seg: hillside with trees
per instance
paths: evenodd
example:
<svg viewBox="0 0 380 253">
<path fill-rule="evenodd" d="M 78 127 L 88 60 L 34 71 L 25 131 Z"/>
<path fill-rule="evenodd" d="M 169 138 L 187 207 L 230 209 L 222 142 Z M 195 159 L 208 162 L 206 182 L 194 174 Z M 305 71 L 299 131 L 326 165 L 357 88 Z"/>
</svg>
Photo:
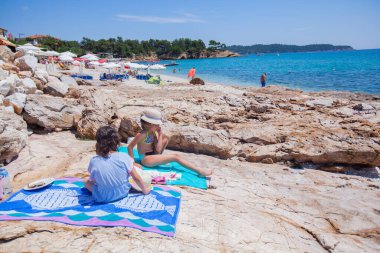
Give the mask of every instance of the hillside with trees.
<svg viewBox="0 0 380 253">
<path fill-rule="evenodd" d="M 269 53 L 277 53 L 300 52 L 305 52 L 326 51 L 333 51 L 350 50 L 354 49 L 350 46 L 336 46 L 329 44 L 314 44 L 302 46 L 293 45 L 273 44 L 266 45 L 260 44 L 249 46 L 245 46 L 235 45 L 226 47 L 227 50 L 241 54 L 246 54 Z"/>
<path fill-rule="evenodd" d="M 49 50 L 53 50 L 59 52 L 70 51 L 79 55 L 82 55 L 88 52 L 97 53 L 107 53 L 112 55 L 116 58 L 145 59 L 167 59 L 198 58 L 219 57 L 229 57 L 237 55 L 230 52 L 225 52 L 226 45 L 211 39 L 208 48 L 202 40 L 194 40 L 187 38 L 180 38 L 172 41 L 151 39 L 142 41 L 136 40 L 124 39 L 120 37 L 114 38 L 94 40 L 87 38 L 83 38 L 80 42 L 76 41 L 66 41 L 51 37 L 40 39 L 39 44 L 43 47 Z M 16 44 L 25 44 L 27 40 L 19 40 Z"/>
</svg>

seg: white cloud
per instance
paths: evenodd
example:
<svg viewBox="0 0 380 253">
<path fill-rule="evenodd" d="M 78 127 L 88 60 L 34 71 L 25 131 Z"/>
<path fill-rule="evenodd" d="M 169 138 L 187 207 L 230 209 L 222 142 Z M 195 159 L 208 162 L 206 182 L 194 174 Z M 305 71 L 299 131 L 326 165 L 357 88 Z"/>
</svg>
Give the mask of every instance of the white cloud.
<svg viewBox="0 0 380 253">
<path fill-rule="evenodd" d="M 185 23 L 203 23 L 204 21 L 197 16 L 196 16 L 192 14 L 186 13 L 181 16 L 177 17 L 169 17 L 149 16 L 139 16 L 135 15 L 121 14 L 117 15 L 118 18 L 123 21 L 148 22 L 151 23 L 158 23 L 162 24 L 167 23 L 178 23 L 176 24 Z"/>
</svg>

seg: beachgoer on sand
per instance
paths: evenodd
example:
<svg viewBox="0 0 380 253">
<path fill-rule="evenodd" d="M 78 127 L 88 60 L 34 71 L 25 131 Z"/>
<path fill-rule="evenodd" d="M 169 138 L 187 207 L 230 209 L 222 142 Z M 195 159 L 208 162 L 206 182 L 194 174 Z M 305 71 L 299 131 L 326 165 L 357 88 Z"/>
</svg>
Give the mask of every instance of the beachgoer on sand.
<svg viewBox="0 0 380 253">
<path fill-rule="evenodd" d="M 106 202 L 111 202 L 126 197 L 130 191 L 131 185 L 129 182 L 129 177 L 132 176 L 132 178 L 140 188 L 144 194 L 149 194 L 151 187 L 144 183 L 140 175 L 137 173 L 133 159 L 128 154 L 121 152 L 116 152 L 117 148 L 120 144 L 120 141 L 117 132 L 111 127 L 105 126 L 98 129 L 96 135 L 96 156 L 91 159 L 88 169 L 90 176 L 85 178 L 84 182 L 87 189 L 92 192 L 92 196 L 95 202 L 105 203 Z"/>
<path fill-rule="evenodd" d="M 162 116 L 160 111 L 154 109 L 150 109 L 145 111 L 141 117 L 141 125 L 143 130 L 138 134 L 135 137 L 128 147 L 129 154 L 133 159 L 133 149 L 137 144 L 138 153 L 143 157 L 141 161 L 142 165 L 149 167 L 153 167 L 157 165 L 165 164 L 171 162 L 178 162 L 183 166 L 196 172 L 203 175 L 208 176 L 212 174 L 214 170 L 208 169 L 203 169 L 196 166 L 190 162 L 186 161 L 181 155 L 177 154 L 170 154 L 166 155 L 162 154 L 169 142 L 168 136 L 163 133 L 160 126 L 162 123 Z"/>
<path fill-rule="evenodd" d="M 263 73 L 261 76 L 260 80 L 262 87 L 265 87 L 266 83 L 267 75 L 266 73 Z"/>
<path fill-rule="evenodd" d="M 195 67 L 193 67 L 189 70 L 188 75 L 188 79 L 190 76 L 193 80 L 194 79 L 196 70 Z"/>
</svg>

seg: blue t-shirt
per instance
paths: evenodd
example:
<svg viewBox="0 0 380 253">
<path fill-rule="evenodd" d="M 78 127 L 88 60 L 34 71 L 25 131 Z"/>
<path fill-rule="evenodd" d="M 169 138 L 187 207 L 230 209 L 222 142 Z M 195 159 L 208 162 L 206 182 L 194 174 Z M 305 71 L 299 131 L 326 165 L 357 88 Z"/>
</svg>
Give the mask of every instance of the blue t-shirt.
<svg viewBox="0 0 380 253">
<path fill-rule="evenodd" d="M 90 180 L 95 182 L 92 189 L 92 194 L 94 201 L 99 202 L 111 202 L 123 198 L 127 196 L 131 187 L 128 179 L 129 179 L 130 174 L 133 167 L 133 161 L 128 154 L 120 152 L 116 152 L 109 155 L 108 157 L 96 156 L 92 158 L 89 164 L 88 170 L 90 173 Z"/>
</svg>

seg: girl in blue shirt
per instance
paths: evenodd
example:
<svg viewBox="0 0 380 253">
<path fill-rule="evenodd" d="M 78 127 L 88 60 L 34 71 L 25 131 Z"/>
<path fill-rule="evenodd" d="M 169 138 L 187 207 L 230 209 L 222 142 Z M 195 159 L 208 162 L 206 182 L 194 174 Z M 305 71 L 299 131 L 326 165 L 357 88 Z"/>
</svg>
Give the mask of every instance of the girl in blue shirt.
<svg viewBox="0 0 380 253">
<path fill-rule="evenodd" d="M 90 176 L 84 179 L 85 185 L 88 190 L 91 191 L 94 201 L 103 203 L 108 202 L 112 202 L 123 198 L 127 196 L 131 187 L 129 180 L 130 175 L 145 195 L 150 193 L 150 187 L 144 184 L 143 180 L 134 168 L 134 162 L 128 154 L 120 152 L 116 152 L 117 148 L 120 144 L 120 141 L 117 132 L 111 127 L 105 126 L 98 129 L 96 135 L 96 152 L 97 156 L 93 157 L 90 162 L 88 169 Z"/>
</svg>

